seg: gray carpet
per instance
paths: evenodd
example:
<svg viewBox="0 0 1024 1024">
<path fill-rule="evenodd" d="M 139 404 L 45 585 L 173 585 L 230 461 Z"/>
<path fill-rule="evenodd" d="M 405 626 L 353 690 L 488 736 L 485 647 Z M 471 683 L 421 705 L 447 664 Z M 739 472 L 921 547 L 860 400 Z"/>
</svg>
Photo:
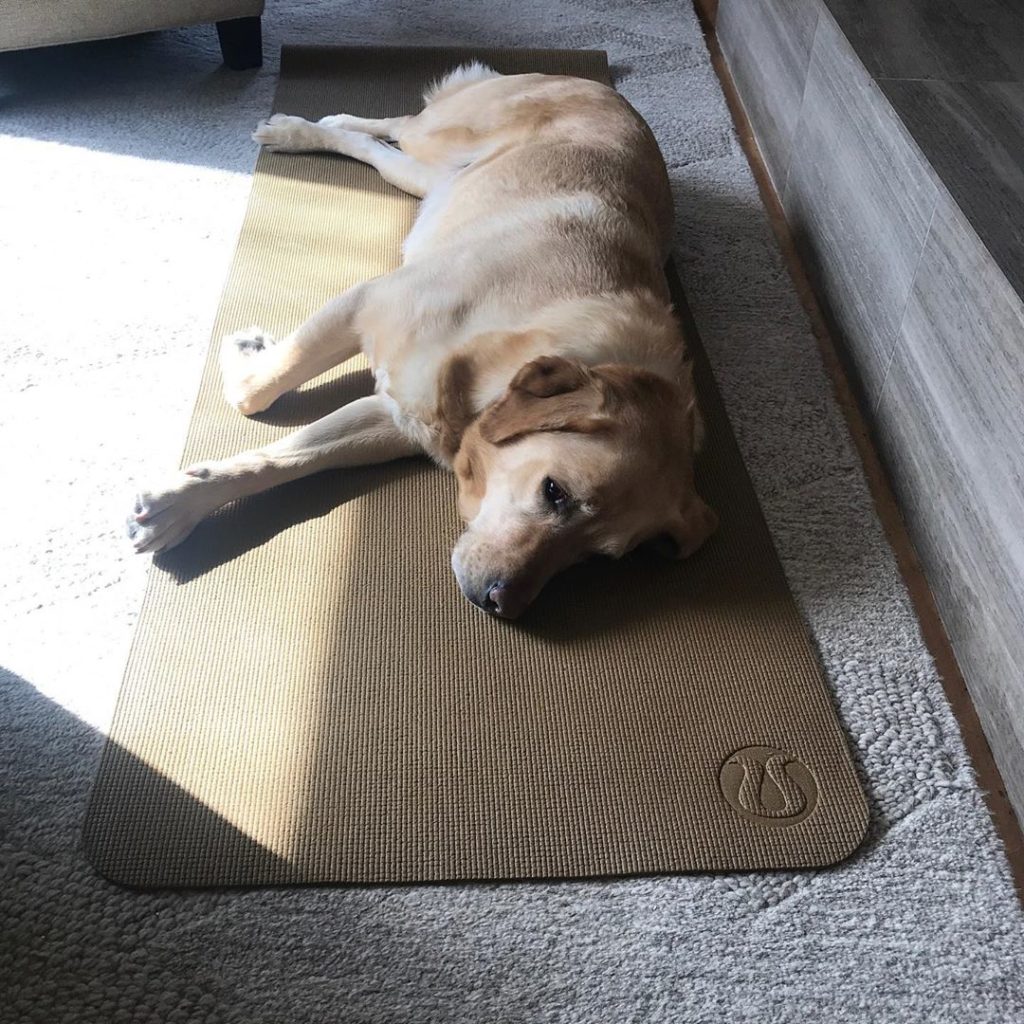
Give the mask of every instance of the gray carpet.
<svg viewBox="0 0 1024 1024">
<path fill-rule="evenodd" d="M 0 763 L 0 1021 L 7 1022 L 421 1022 L 433 1021 L 912 1022 L 1007 1022 L 1024 1019 L 1024 932 L 1003 857 L 823 374 L 812 338 L 781 263 L 690 9 L 681 2 L 589 0 L 405 3 L 273 3 L 265 24 L 269 62 L 259 74 L 221 71 L 211 28 L 43 52 L 0 55 L 0 225 L 2 379 L 0 469 L 3 586 Z M 608 49 L 621 89 L 651 122 L 671 165 L 679 212 L 678 255 L 685 284 L 789 578 L 819 647 L 868 790 L 873 818 L 870 842 L 850 864 L 821 874 L 656 878 L 589 883 L 137 894 L 98 880 L 77 850 L 82 813 L 139 603 L 145 565 L 129 556 L 118 527 L 134 483 L 175 465 L 217 299 L 243 211 L 255 153 L 247 133 L 270 104 L 277 46 L 283 41 L 592 46 Z"/>
</svg>

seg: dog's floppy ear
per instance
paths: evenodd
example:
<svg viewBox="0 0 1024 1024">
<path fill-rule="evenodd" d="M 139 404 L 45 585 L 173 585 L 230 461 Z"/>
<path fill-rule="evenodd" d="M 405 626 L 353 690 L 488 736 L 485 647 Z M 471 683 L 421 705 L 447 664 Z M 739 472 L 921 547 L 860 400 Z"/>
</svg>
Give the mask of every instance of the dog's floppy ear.
<svg viewBox="0 0 1024 1024">
<path fill-rule="evenodd" d="M 590 379 L 589 371 L 582 364 L 557 356 L 541 356 L 522 366 L 510 382 L 509 389 L 510 393 L 516 391 L 539 398 L 546 398 L 575 391 L 586 385 Z"/>
<path fill-rule="evenodd" d="M 650 547 L 659 553 L 671 558 L 682 559 L 690 556 L 714 533 L 718 524 L 717 516 L 699 497 L 694 496 L 679 514 L 672 516 L 659 535 L 650 542 Z"/>
<path fill-rule="evenodd" d="M 500 444 L 533 432 L 554 431 L 592 432 L 601 429 L 604 421 L 598 416 L 603 400 L 602 392 L 595 384 L 591 373 L 584 365 L 560 357 L 544 356 L 531 361 L 520 369 L 510 383 L 504 395 L 492 404 L 480 415 L 479 428 L 481 437 L 489 443 Z"/>
</svg>

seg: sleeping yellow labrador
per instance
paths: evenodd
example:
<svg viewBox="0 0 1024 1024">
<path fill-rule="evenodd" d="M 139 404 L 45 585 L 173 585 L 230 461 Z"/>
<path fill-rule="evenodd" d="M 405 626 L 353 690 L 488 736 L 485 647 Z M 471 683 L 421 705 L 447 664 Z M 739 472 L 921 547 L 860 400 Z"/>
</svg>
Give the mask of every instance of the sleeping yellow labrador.
<svg viewBox="0 0 1024 1024">
<path fill-rule="evenodd" d="M 677 556 L 689 556 L 713 531 L 716 518 L 695 492 L 692 466 L 699 421 L 681 332 L 669 305 L 663 269 L 669 246 L 672 211 L 666 170 L 655 140 L 638 114 L 612 88 L 577 78 L 536 75 L 503 76 L 477 63 L 454 70 L 425 96 L 425 110 L 414 116 L 374 120 L 338 114 L 315 122 L 278 114 L 256 128 L 254 140 L 280 151 L 330 150 L 371 164 L 388 181 L 423 200 L 399 269 L 346 291 L 280 342 L 255 328 L 224 339 L 221 358 L 225 398 L 247 416 L 264 410 L 285 393 L 363 350 L 372 364 L 376 390 L 276 443 L 223 460 L 197 464 L 138 496 L 128 527 L 138 552 L 159 552 L 180 543 L 203 518 L 223 504 L 321 470 L 380 462 L 424 452 L 457 474 L 459 511 L 467 525 L 451 557 L 458 584 L 473 603 L 498 616 L 516 618 L 555 573 L 593 553 L 619 557 L 647 540 L 668 537 Z"/>
</svg>

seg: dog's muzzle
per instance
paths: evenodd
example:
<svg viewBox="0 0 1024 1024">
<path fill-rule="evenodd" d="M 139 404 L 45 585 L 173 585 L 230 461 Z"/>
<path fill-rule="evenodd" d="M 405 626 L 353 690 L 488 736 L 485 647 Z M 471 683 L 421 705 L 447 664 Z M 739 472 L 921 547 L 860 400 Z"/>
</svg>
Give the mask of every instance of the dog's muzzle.
<svg viewBox="0 0 1024 1024">
<path fill-rule="evenodd" d="M 452 556 L 452 567 L 461 590 L 467 599 L 477 607 L 491 615 L 506 619 L 515 619 L 523 613 L 534 595 L 529 587 L 517 581 L 499 577 L 492 572 L 474 572 L 462 562 L 458 546 Z"/>
</svg>

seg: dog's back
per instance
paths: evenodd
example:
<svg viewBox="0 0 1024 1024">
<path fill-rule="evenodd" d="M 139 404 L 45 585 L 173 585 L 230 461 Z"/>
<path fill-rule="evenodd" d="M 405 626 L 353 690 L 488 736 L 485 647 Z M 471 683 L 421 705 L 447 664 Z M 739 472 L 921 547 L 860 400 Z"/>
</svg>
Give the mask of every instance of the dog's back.
<svg viewBox="0 0 1024 1024">
<path fill-rule="evenodd" d="M 439 386 L 453 357 L 473 365 L 471 405 L 476 409 L 499 394 L 516 368 L 534 357 L 555 352 L 588 361 L 623 362 L 677 379 L 683 371 L 683 342 L 671 313 L 663 269 L 671 235 L 672 208 L 665 165 L 650 130 L 630 105 L 607 86 L 575 78 L 538 75 L 500 76 L 479 65 L 456 71 L 428 93 L 425 111 L 404 121 L 395 136 L 404 153 L 447 172 L 427 194 L 404 247 L 405 267 L 371 292 L 360 316 L 367 351 L 383 391 L 395 400 L 396 415 L 443 461 L 447 453 L 416 423 L 437 423 Z"/>
<path fill-rule="evenodd" d="M 578 78 L 538 75 L 499 76 L 479 65 L 456 71 L 429 93 L 424 111 L 404 124 L 396 140 L 404 152 L 422 161 L 459 171 L 434 203 L 429 195 L 412 244 L 406 244 L 407 256 L 465 235 L 467 224 L 476 232 L 502 229 L 509 216 L 522 215 L 531 223 L 547 212 L 555 215 L 556 224 L 595 211 L 602 212 L 612 227 L 619 220 L 614 247 L 620 248 L 623 229 L 634 236 L 628 246 L 642 262 L 655 264 L 649 283 L 660 288 L 660 268 L 670 248 L 672 204 L 664 161 L 648 126 L 624 99 L 607 86 Z"/>
</svg>

